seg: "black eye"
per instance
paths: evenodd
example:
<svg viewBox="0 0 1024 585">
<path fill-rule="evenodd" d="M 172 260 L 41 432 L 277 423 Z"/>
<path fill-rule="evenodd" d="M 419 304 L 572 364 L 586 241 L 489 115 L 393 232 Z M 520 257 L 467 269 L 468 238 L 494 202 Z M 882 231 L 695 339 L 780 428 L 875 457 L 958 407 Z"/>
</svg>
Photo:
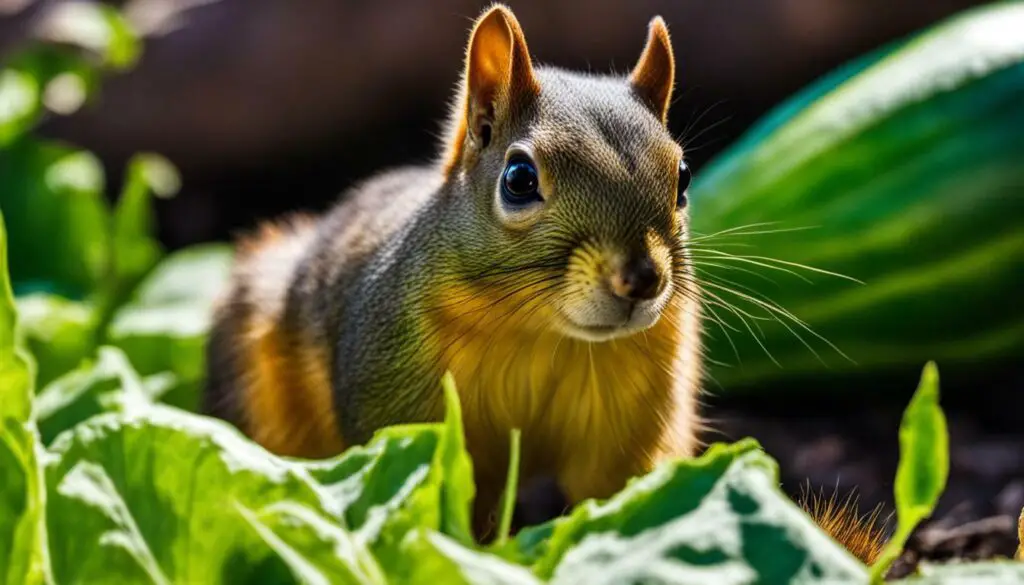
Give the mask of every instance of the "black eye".
<svg viewBox="0 0 1024 585">
<path fill-rule="evenodd" d="M 691 172 L 686 162 L 681 160 L 679 164 L 679 173 L 677 191 L 677 208 L 681 209 L 685 207 L 687 203 L 687 199 L 686 192 L 691 182 Z"/>
<path fill-rule="evenodd" d="M 508 206 L 522 206 L 543 200 L 538 191 L 539 183 L 537 170 L 531 161 L 521 158 L 515 158 L 509 162 L 503 173 L 501 183 L 501 193 L 502 199 Z"/>
</svg>

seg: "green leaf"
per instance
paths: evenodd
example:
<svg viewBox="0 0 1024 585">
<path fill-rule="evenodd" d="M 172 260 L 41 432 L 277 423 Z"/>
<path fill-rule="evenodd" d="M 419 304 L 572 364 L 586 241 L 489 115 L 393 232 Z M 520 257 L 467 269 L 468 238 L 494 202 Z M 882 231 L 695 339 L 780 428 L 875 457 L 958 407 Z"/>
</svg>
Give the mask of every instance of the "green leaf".
<svg viewBox="0 0 1024 585">
<path fill-rule="evenodd" d="M 90 582 L 96 580 L 221 583 L 316 582 L 381 583 L 380 572 L 409 562 L 404 550 L 407 534 L 418 529 L 460 528 L 468 512 L 468 477 L 457 405 L 449 405 L 449 420 L 444 424 L 405 425 L 383 429 L 366 446 L 355 447 L 331 461 L 304 461 L 279 458 L 266 452 L 225 423 L 161 405 L 141 402 L 120 412 L 96 415 L 56 438 L 46 467 L 48 535 L 57 582 Z"/>
<path fill-rule="evenodd" d="M 139 175 L 138 182 L 146 186 L 156 196 L 160 198 L 170 198 L 177 194 L 181 186 L 181 177 L 175 166 L 167 158 L 155 153 L 143 153 L 135 156 L 131 163 L 131 168 L 136 170 Z"/>
<path fill-rule="evenodd" d="M 64 47 L 34 45 L 9 57 L 0 71 L 0 149 L 14 142 L 34 128 L 47 110 L 62 114 L 70 114 L 79 108 L 95 91 L 98 85 L 97 72 L 82 56 Z"/>
<path fill-rule="evenodd" d="M 447 417 L 444 424 L 401 425 L 382 429 L 367 446 L 351 447 L 336 461 L 308 463 L 308 471 L 332 493 L 344 525 L 355 532 L 358 538 L 370 544 L 386 568 L 388 561 L 399 562 L 402 540 L 407 532 L 416 527 L 441 530 L 465 545 L 473 542 L 469 524 L 471 499 L 473 494 L 472 469 L 465 449 L 461 413 L 450 375 L 446 375 L 443 383 L 447 401 Z"/>
<path fill-rule="evenodd" d="M 86 531 L 82 531 L 89 537 L 95 538 L 97 544 L 106 544 L 121 554 L 109 555 L 104 559 L 110 576 L 118 575 L 131 581 L 151 582 L 157 585 L 170 585 L 171 581 L 160 567 L 154 554 L 146 542 L 123 497 L 118 493 L 118 489 L 102 467 L 88 461 L 80 461 L 70 468 L 56 487 L 60 497 L 72 501 L 81 508 L 83 517 L 96 522 L 95 518 L 90 516 L 97 515 L 102 518 L 102 532 L 94 537 Z M 81 528 L 87 528 L 90 523 L 82 523 Z M 73 531 L 69 525 L 65 530 Z M 87 560 L 85 566 L 90 566 Z"/>
<path fill-rule="evenodd" d="M 511 541 L 501 548 L 495 548 L 495 552 L 506 558 L 524 565 L 534 565 L 547 554 L 551 538 L 560 519 L 557 518 L 539 525 L 522 528 Z"/>
<path fill-rule="evenodd" d="M 54 574 L 58 583 L 123 582 L 216 583 L 289 583 L 289 571 L 238 511 L 237 505 L 256 510 L 277 502 L 292 501 L 324 513 L 327 499 L 301 467 L 270 455 L 224 423 L 155 404 L 126 412 L 95 416 L 59 437 L 50 449 L 53 455 L 46 466 L 48 534 Z"/>
<path fill-rule="evenodd" d="M 116 252 L 113 264 L 113 274 L 116 279 L 128 286 L 132 286 L 156 264 L 162 254 L 161 248 L 154 236 L 154 221 L 152 209 L 152 187 L 147 170 L 153 155 L 138 155 L 129 162 L 122 192 L 115 207 L 113 217 L 113 240 Z"/>
<path fill-rule="evenodd" d="M 37 463 L 35 428 L 30 419 L 32 392 L 32 362 L 16 341 L 17 317 L 8 272 L 7 240 L 4 217 L 0 211 L 0 472 L 0 577 L 5 584 L 42 583 L 45 573 L 45 554 L 42 545 L 42 512 L 43 496 Z"/>
<path fill-rule="evenodd" d="M 0 72 L 0 149 L 24 136 L 38 124 L 47 110 L 62 115 L 71 114 L 83 105 L 98 89 L 100 73 L 105 69 L 123 70 L 133 65 L 138 59 L 141 43 L 117 9 L 97 2 L 68 2 L 49 6 L 33 24 L 34 40 L 6 59 Z"/>
<path fill-rule="evenodd" d="M 623 491 L 604 502 L 586 502 L 578 506 L 569 517 L 555 522 L 553 533 L 540 560 L 534 566 L 537 575 L 554 583 L 623 583 L 666 582 L 681 584 L 779 583 L 825 581 L 864 581 L 867 575 L 862 565 L 823 532 L 779 490 L 776 464 L 760 450 L 755 440 L 745 440 L 730 446 L 714 445 L 701 458 L 664 464 L 646 476 L 632 481 Z"/>
<path fill-rule="evenodd" d="M 139 285 L 128 302 L 115 312 L 107 332 L 107 342 L 124 350 L 134 367 L 144 376 L 167 372 L 174 373 L 178 383 L 164 401 L 188 410 L 198 408 L 201 383 L 205 378 L 205 342 L 211 322 L 214 303 L 225 285 L 231 268 L 232 250 L 226 245 L 199 245 L 179 251 L 166 257 Z"/>
<path fill-rule="evenodd" d="M 404 533 L 415 526 L 426 526 L 436 529 L 440 526 L 441 494 L 441 469 L 433 464 L 441 441 L 440 428 L 436 425 L 393 426 L 379 431 L 368 445 L 349 448 L 340 458 L 323 462 L 308 462 L 305 469 L 332 494 L 335 515 L 341 518 L 343 525 L 354 532 L 361 541 L 370 544 L 376 553 L 388 548 L 394 553 Z"/>
<path fill-rule="evenodd" d="M 128 165 L 123 189 L 112 216 L 112 242 L 106 267 L 106 276 L 100 284 L 96 292 L 97 317 L 101 328 L 105 328 L 116 311 L 140 282 L 154 267 L 163 255 L 163 250 L 153 233 L 152 193 L 156 192 L 164 196 L 170 196 L 178 188 L 178 178 L 174 169 L 167 160 L 155 154 L 141 154 L 132 158 Z"/>
<path fill-rule="evenodd" d="M 16 293 L 21 289 L 42 289 L 70 298 L 81 298 L 90 292 L 103 273 L 109 247 L 108 234 L 108 210 L 103 198 L 104 178 L 100 162 L 90 153 L 69 148 L 22 139 L 0 153 L 0 176 L 4 177 L 4 187 L 0 192 L 0 205 L 9 227 L 10 248 L 18 253 L 11 256 L 10 272 Z"/>
<path fill-rule="evenodd" d="M 943 490 L 949 473 L 948 440 L 946 420 L 939 403 L 939 379 L 936 365 L 931 361 L 925 366 L 919 386 L 904 414 L 900 429 L 900 462 L 897 470 L 895 484 L 895 498 L 901 523 L 905 519 L 923 519 L 930 514 Z"/>
<path fill-rule="evenodd" d="M 424 529 L 418 529 L 409 533 L 403 543 L 403 556 L 388 568 L 393 583 L 440 583 L 455 585 L 538 585 L 542 582 L 525 568 L 512 563 L 496 555 L 464 546 L 446 535 Z"/>
<path fill-rule="evenodd" d="M 386 582 L 383 571 L 361 541 L 339 526 L 335 521 L 320 514 L 311 508 L 290 502 L 279 502 L 266 507 L 258 513 L 240 506 L 241 513 L 269 547 L 273 549 L 291 570 L 297 581 L 311 584 L 382 585 Z"/>
<path fill-rule="evenodd" d="M 895 581 L 892 583 L 911 585 L 1017 585 L 1024 584 L 1024 564 L 1010 561 L 976 561 L 964 563 L 955 563 L 940 565 L 922 565 L 919 575 Z"/>
<path fill-rule="evenodd" d="M 94 363 L 88 362 L 52 382 L 39 393 L 34 406 L 36 420 L 44 443 L 49 444 L 61 433 L 94 416 L 108 412 L 119 412 L 138 407 L 149 401 L 149 395 L 142 381 L 132 368 L 124 354 L 118 348 L 104 347 L 99 350 L 98 358 Z"/>
<path fill-rule="evenodd" d="M 47 569 L 44 536 L 43 512 L 44 498 L 39 471 L 36 434 L 31 422 L 20 422 L 11 417 L 1 417 L 0 422 L 0 525 L 0 580 L 6 585 L 37 584 L 44 582 Z"/>
<path fill-rule="evenodd" d="M 443 471 L 442 488 L 443 494 L 441 528 L 443 532 L 466 546 L 475 542 L 471 527 L 471 512 L 475 491 L 472 463 L 465 446 L 462 413 L 454 378 L 450 372 L 446 372 L 442 379 L 442 384 L 445 395 L 446 409 L 444 432 L 439 450 L 439 464 Z"/>
<path fill-rule="evenodd" d="M 0 70 L 0 146 L 6 145 L 29 129 L 34 122 L 40 107 L 41 89 L 36 79 L 28 73 L 14 68 Z"/>
<path fill-rule="evenodd" d="M 61 375 L 79 366 L 83 360 L 95 351 L 95 330 L 94 313 L 91 305 L 66 299 L 56 295 L 41 293 L 33 293 L 16 299 L 20 325 L 20 336 L 37 363 L 36 388 L 42 388 Z"/>
<path fill-rule="evenodd" d="M 871 576 L 876 581 L 880 580 L 901 552 L 909 536 L 917 525 L 931 514 L 945 487 L 949 471 L 948 436 L 945 416 L 939 404 L 939 384 L 937 366 L 930 361 L 924 369 L 920 383 L 908 407 L 904 413 L 899 432 L 900 446 L 900 459 L 896 475 L 894 493 L 897 512 L 897 528 L 879 558 L 873 566 Z"/>
<path fill-rule="evenodd" d="M 139 154 L 129 162 L 124 186 L 113 215 L 113 238 L 116 251 L 113 273 L 116 279 L 130 288 L 157 263 L 163 252 L 154 235 L 154 220 L 152 208 L 152 193 L 165 198 L 176 193 L 180 183 L 176 170 L 166 159 L 155 154 Z"/>
<path fill-rule="evenodd" d="M 710 372 L 718 384 L 731 391 L 756 391 L 767 386 L 808 388 L 802 381 L 838 376 L 845 372 L 877 373 L 943 358 L 981 367 L 988 360 L 1012 360 L 1024 352 L 1024 308 L 1014 300 L 1024 284 L 1024 236 L 1018 202 L 1024 175 L 1024 100 L 1024 35 L 1024 2 L 994 2 L 967 11 L 846 66 L 795 95 L 697 174 L 690 192 L 693 234 L 694 270 L 718 305 L 710 308 L 709 354 L 717 363 Z M 864 285 L 800 268 L 800 264 L 856 278 Z M 739 331 L 713 324 L 715 315 Z M 785 310 L 767 309 L 765 298 Z"/>
<path fill-rule="evenodd" d="M 4 213 L 0 209 L 0 419 L 10 418 L 17 422 L 28 422 L 31 411 L 33 366 L 30 358 L 19 344 L 17 338 L 17 314 L 8 273 L 7 234 L 5 227 L 6 221 Z"/>
<path fill-rule="evenodd" d="M 125 69 L 134 65 L 140 54 L 141 44 L 131 26 L 117 8 L 96 2 L 74 2 L 55 5 L 47 14 L 45 19 L 40 25 L 40 35 L 44 41 L 75 45 L 88 50 L 99 56 L 105 66 L 115 69 Z"/>
</svg>

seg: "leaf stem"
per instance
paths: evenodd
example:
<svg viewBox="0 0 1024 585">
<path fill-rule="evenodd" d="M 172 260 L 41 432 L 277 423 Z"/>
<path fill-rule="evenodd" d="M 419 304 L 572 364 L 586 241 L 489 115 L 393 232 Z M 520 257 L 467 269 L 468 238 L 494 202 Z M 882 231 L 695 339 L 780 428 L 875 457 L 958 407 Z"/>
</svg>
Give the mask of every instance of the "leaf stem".
<svg viewBox="0 0 1024 585">
<path fill-rule="evenodd" d="M 510 440 L 510 457 L 508 469 L 496 542 L 499 546 L 504 544 L 508 541 L 518 486 L 518 481 L 520 461 L 520 442 L 521 434 L 520 429 L 512 429 Z"/>
</svg>

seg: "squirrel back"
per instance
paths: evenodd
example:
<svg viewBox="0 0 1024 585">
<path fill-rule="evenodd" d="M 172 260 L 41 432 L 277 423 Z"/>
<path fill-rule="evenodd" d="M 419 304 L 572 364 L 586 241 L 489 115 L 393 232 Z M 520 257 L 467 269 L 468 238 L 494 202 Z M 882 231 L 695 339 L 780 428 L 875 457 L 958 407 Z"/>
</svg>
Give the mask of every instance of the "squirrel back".
<svg viewBox="0 0 1024 585">
<path fill-rule="evenodd" d="M 231 284 L 216 311 L 208 349 L 207 413 L 229 420 L 270 451 L 289 456 L 326 457 L 363 442 L 382 426 L 441 419 L 444 409 L 440 378 L 448 370 L 456 380 L 463 408 L 467 447 L 475 464 L 477 532 L 485 535 L 504 486 L 510 430 L 522 430 L 521 477 L 552 476 L 570 503 L 609 496 L 665 458 L 695 456 L 701 427 L 696 399 L 702 375 L 700 291 L 689 252 L 687 190 L 690 174 L 681 149 L 666 126 L 675 78 L 675 62 L 667 29 L 661 18 L 652 19 L 640 58 L 627 76 L 583 74 L 533 65 L 519 22 L 505 6 L 494 5 L 475 21 L 467 48 L 463 74 L 438 161 L 383 173 L 352 189 L 335 208 L 321 218 L 297 216 L 265 226 L 240 242 Z"/>
<path fill-rule="evenodd" d="M 428 186 L 435 176 L 429 169 L 403 167 L 367 180 L 323 218 L 299 214 L 263 224 L 254 234 L 241 238 L 236 247 L 236 258 L 227 292 L 219 301 L 207 347 L 208 381 L 204 396 L 204 411 L 233 423 L 270 451 L 287 456 L 324 457 L 341 452 L 345 447 L 335 409 L 331 368 L 338 330 L 329 326 L 347 315 L 350 319 L 365 313 L 347 311 L 341 304 L 347 290 L 356 288 L 363 272 L 375 270 L 370 263 L 380 245 L 422 207 L 430 191 L 410 186 Z"/>
</svg>

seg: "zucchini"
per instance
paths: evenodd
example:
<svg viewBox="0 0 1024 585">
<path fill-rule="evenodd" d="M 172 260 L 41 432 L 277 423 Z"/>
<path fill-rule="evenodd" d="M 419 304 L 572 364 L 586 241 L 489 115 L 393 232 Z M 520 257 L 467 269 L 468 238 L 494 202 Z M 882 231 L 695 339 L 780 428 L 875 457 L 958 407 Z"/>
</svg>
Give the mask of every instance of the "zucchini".
<svg viewBox="0 0 1024 585">
<path fill-rule="evenodd" d="M 711 319 L 723 322 L 708 328 L 713 380 L 728 390 L 843 372 L 886 372 L 935 360 L 944 363 L 995 363 L 1024 355 L 1024 104 L 1024 1 L 998 3 L 968 10 L 920 34 L 870 54 L 826 76 L 777 108 L 697 174 L 690 192 L 694 261 L 707 289 Z M 862 284 L 763 258 L 814 267 L 858 279 Z M 790 317 L 751 297 L 766 298 L 790 313 Z M 809 284 L 780 269 L 791 270 L 810 279 Z M 797 319 L 835 348 L 801 327 Z"/>
</svg>

